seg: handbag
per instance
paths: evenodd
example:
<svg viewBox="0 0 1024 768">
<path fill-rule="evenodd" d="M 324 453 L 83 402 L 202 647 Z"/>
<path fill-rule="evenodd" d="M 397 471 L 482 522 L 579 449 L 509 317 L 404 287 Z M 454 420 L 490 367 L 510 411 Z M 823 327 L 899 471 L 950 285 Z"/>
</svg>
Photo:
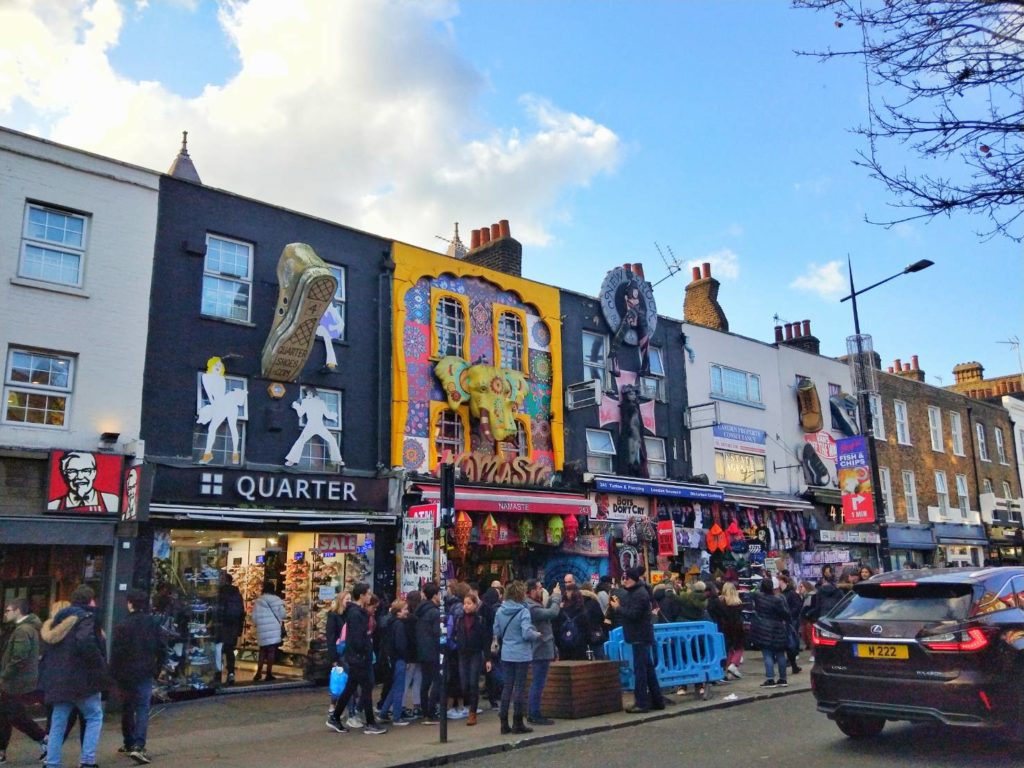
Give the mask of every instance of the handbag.
<svg viewBox="0 0 1024 768">
<path fill-rule="evenodd" d="M 500 639 L 496 637 L 492 639 L 491 650 L 491 654 L 498 657 L 500 654 L 505 634 L 506 634 L 512 622 L 517 619 L 526 608 L 522 608 L 507 622 L 501 634 Z"/>
</svg>

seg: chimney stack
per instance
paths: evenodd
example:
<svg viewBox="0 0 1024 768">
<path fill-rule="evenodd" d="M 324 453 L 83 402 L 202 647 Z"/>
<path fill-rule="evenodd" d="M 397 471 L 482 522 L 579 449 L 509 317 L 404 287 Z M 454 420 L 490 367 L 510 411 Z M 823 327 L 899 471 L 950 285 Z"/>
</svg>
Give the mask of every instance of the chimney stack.
<svg viewBox="0 0 1024 768">
<path fill-rule="evenodd" d="M 783 327 L 780 325 L 774 325 L 775 343 L 777 344 L 783 342 Z"/>
<path fill-rule="evenodd" d="M 925 372 L 919 368 L 919 359 L 918 355 L 912 355 L 911 362 L 904 362 L 900 359 L 894 360 L 894 374 L 910 380 L 925 383 Z"/>
<path fill-rule="evenodd" d="M 699 270 L 695 266 L 693 270 L 693 280 L 686 288 L 683 311 L 685 322 L 706 327 L 716 330 L 729 331 L 729 326 L 725 313 L 718 301 L 720 282 L 711 276 L 711 266 L 710 262 L 704 262 Z"/>
<path fill-rule="evenodd" d="M 797 348 L 814 355 L 820 355 L 820 340 L 811 333 L 811 329 L 810 320 L 804 320 L 785 324 L 785 342 L 790 346 Z"/>
<path fill-rule="evenodd" d="M 470 249 L 466 255 L 465 260 L 474 264 L 518 277 L 522 275 L 522 245 L 510 235 L 509 220 L 503 219 L 498 222 L 472 231 Z"/>
</svg>

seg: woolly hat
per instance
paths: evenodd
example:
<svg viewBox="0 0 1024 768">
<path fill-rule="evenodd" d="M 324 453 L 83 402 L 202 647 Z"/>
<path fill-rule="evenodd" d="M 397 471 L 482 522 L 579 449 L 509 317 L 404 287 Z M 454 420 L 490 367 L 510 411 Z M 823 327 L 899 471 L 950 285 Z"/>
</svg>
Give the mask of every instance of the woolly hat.
<svg viewBox="0 0 1024 768">
<path fill-rule="evenodd" d="M 635 567 L 631 567 L 625 569 L 623 573 L 623 577 L 636 581 L 640 581 L 643 574 L 642 568 Z"/>
<path fill-rule="evenodd" d="M 706 588 L 706 584 L 702 581 L 696 581 L 691 583 L 690 588 L 692 591 L 701 593 L 705 592 Z"/>
</svg>

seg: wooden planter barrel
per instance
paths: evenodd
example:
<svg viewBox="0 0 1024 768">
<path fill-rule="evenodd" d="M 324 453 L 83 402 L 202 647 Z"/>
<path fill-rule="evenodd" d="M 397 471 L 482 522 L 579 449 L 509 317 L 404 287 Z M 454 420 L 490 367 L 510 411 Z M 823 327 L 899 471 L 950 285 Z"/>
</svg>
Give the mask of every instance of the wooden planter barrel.
<svg viewBox="0 0 1024 768">
<path fill-rule="evenodd" d="M 542 699 L 542 714 L 555 719 L 574 719 L 618 712 L 622 710 L 622 692 L 619 675 L 619 663 L 611 661 L 556 661 L 551 664 Z"/>
</svg>

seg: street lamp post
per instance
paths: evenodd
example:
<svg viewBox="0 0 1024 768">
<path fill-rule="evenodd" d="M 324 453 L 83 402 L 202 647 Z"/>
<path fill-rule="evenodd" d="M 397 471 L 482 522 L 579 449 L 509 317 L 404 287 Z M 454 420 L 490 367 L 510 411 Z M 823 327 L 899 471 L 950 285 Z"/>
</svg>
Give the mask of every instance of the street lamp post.
<svg viewBox="0 0 1024 768">
<path fill-rule="evenodd" d="M 879 535 L 879 559 L 883 571 L 889 571 L 892 567 L 888 536 L 888 525 L 885 517 L 884 502 L 881 491 L 873 425 L 870 415 L 869 395 L 863 375 L 856 380 L 858 404 L 858 417 L 860 432 L 865 435 L 871 476 L 877 528 Z M 902 275 L 921 271 L 933 265 L 932 261 L 925 259 L 920 260 L 908 266 L 900 272 L 859 290 L 855 289 L 851 260 L 848 255 L 848 266 L 850 289 L 850 294 L 842 298 L 841 303 L 850 300 L 852 304 L 857 356 L 855 365 L 862 371 L 865 364 L 863 357 L 864 351 L 857 305 L 857 296 L 898 277 Z"/>
</svg>

